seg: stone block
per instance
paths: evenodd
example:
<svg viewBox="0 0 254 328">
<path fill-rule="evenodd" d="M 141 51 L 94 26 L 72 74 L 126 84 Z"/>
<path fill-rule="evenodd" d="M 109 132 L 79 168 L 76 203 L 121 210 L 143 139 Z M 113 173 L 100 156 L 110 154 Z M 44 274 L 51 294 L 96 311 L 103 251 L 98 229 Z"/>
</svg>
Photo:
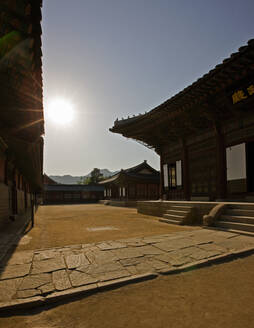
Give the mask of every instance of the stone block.
<svg viewBox="0 0 254 328">
<path fill-rule="evenodd" d="M 32 261 L 34 252 L 32 251 L 21 251 L 19 252 L 15 252 L 12 256 L 8 261 L 8 265 L 25 264 L 31 263 Z"/>
<path fill-rule="evenodd" d="M 1 268 L 0 269 L 0 280 L 14 278 L 22 277 L 28 275 L 30 271 L 31 266 L 31 262 L 30 264 L 26 264 L 10 265 L 5 266 L 7 267 Z"/>
<path fill-rule="evenodd" d="M 37 296 L 41 294 L 41 291 L 36 289 L 26 289 L 28 290 L 17 291 L 17 298 L 29 298 L 35 296 Z"/>
<path fill-rule="evenodd" d="M 142 257 L 143 255 L 143 254 L 139 249 L 141 248 L 123 248 L 125 249 L 120 249 L 112 251 L 118 259 L 125 259 L 129 258 Z"/>
<path fill-rule="evenodd" d="M 41 273 L 43 274 L 30 275 L 25 277 L 20 285 L 19 290 L 21 290 L 32 289 L 37 288 L 50 282 L 51 282 L 51 274 L 47 273 Z"/>
<path fill-rule="evenodd" d="M 78 271 L 74 271 L 69 274 L 71 275 L 69 275 L 72 286 L 75 287 L 90 284 L 96 283 L 98 280 L 98 278 L 95 278 L 83 272 Z"/>
<path fill-rule="evenodd" d="M 65 269 L 65 265 L 64 260 L 62 256 L 58 256 L 57 258 L 40 261 L 37 261 L 33 262 L 32 270 L 32 274 L 44 273 L 51 272 L 58 270 Z"/>
<path fill-rule="evenodd" d="M 90 263 L 86 257 L 85 254 L 79 254 L 75 255 L 74 254 L 66 256 L 66 262 L 68 269 L 73 269 L 83 265 L 87 265 L 90 264 Z"/>
<path fill-rule="evenodd" d="M 24 278 L 17 278 L 15 279 L 11 279 L 0 281 L 0 302 L 3 302 L 10 301 L 16 293 L 16 292 L 20 285 L 23 279 Z"/>
<path fill-rule="evenodd" d="M 50 282 L 50 283 L 40 286 L 39 288 L 42 294 L 45 294 L 50 293 L 54 291 L 55 291 L 55 285 L 54 287 L 53 283 Z"/>
<path fill-rule="evenodd" d="M 58 271 L 54 271 L 52 275 L 52 279 L 55 286 L 55 289 L 60 291 L 63 290 L 70 288 L 71 288 L 71 284 L 67 273 L 65 270 L 60 270 Z"/>
</svg>

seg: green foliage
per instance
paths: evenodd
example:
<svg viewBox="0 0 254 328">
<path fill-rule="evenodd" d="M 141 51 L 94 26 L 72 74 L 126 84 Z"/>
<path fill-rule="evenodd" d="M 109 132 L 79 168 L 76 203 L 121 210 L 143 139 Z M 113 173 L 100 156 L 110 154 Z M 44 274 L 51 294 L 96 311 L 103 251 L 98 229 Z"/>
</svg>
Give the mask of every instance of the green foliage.
<svg viewBox="0 0 254 328">
<path fill-rule="evenodd" d="M 104 180 L 105 179 L 98 168 L 94 168 L 91 172 L 91 176 L 89 177 L 84 177 L 80 179 L 77 183 L 80 184 L 88 185 L 91 184 L 96 184 L 100 181 Z"/>
<path fill-rule="evenodd" d="M 103 175 L 101 174 L 100 169 L 96 168 L 94 168 L 91 173 L 91 183 L 98 183 Z"/>
</svg>

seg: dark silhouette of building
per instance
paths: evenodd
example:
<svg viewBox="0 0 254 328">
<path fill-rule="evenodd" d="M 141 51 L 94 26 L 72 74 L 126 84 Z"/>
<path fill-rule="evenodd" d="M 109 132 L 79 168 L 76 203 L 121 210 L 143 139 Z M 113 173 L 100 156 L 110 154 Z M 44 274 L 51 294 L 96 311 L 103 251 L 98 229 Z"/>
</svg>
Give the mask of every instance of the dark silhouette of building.
<svg viewBox="0 0 254 328">
<path fill-rule="evenodd" d="M 66 184 L 44 184 L 44 189 L 43 204 L 64 204 L 93 203 L 103 199 L 103 195 L 104 187 L 99 185 L 88 185 L 78 184 L 74 185 Z"/>
<path fill-rule="evenodd" d="M 0 92 L 0 227 L 9 223 L 8 217 L 14 219 L 19 215 L 25 213 L 35 201 L 35 193 L 42 191 L 42 185 L 43 141 L 42 136 L 44 132 L 44 122 L 42 98 L 41 23 L 41 11 L 42 1 L 27 1 L 23 0 L 15 1 L 2 0 L 0 4 L 1 21 L 0 28 L 0 81 L 1 85 Z"/>
<path fill-rule="evenodd" d="M 155 150 L 160 157 L 161 165 L 161 178 L 160 195 L 162 199 L 175 200 L 223 200 L 227 199 L 254 200 L 254 114 L 253 110 L 254 102 L 254 40 L 250 40 L 247 45 L 240 48 L 238 52 L 233 54 L 212 70 L 182 91 L 147 113 L 130 119 L 116 120 L 113 127 L 109 130 L 115 133 L 119 133 L 128 138 L 134 139 Z"/>
</svg>

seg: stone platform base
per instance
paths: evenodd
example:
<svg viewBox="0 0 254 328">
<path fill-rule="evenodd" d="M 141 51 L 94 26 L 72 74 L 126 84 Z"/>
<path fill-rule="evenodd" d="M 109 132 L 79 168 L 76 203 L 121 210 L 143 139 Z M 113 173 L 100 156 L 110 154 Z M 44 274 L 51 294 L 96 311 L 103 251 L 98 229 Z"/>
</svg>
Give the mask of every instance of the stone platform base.
<svg viewBox="0 0 254 328">
<path fill-rule="evenodd" d="M 102 204 L 107 205 L 120 207 L 124 207 L 137 208 L 137 201 L 129 201 L 113 200 L 100 200 L 99 203 Z"/>
</svg>

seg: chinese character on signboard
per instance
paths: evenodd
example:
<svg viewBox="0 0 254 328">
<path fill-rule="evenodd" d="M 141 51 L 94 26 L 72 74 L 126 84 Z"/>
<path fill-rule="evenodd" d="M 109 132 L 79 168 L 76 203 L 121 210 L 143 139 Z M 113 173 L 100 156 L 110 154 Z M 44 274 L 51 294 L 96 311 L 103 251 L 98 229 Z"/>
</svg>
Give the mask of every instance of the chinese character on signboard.
<svg viewBox="0 0 254 328">
<path fill-rule="evenodd" d="M 232 96 L 233 104 L 234 104 L 246 98 L 247 98 L 247 97 L 244 92 L 243 90 L 239 90 L 235 92 Z"/>
<path fill-rule="evenodd" d="M 254 94 L 254 85 L 252 84 L 251 84 L 244 90 L 239 90 L 235 91 L 232 95 L 232 99 L 234 105 L 235 104 L 245 99 Z"/>
<path fill-rule="evenodd" d="M 250 85 L 247 89 L 249 95 L 253 95 L 254 93 L 254 85 Z"/>
</svg>

